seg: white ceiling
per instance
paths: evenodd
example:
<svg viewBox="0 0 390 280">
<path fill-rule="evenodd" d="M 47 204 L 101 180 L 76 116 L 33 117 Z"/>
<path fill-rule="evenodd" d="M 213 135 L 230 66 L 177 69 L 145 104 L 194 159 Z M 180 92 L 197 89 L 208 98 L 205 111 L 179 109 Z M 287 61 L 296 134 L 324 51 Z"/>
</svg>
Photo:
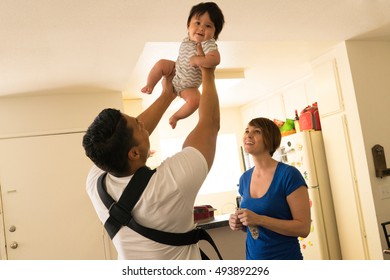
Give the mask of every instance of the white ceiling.
<svg viewBox="0 0 390 280">
<path fill-rule="evenodd" d="M 62 91 L 76 92 L 87 91 L 121 91 L 125 98 L 140 98 L 146 96 L 140 93 L 150 67 L 160 58 L 176 59 L 179 43 L 186 35 L 186 22 L 190 8 L 201 1 L 175 0 L 0 0 L 0 96 L 19 94 L 49 94 Z M 240 68 L 245 70 L 245 81 L 228 91 L 219 93 L 222 106 L 242 105 L 255 98 L 273 91 L 292 81 L 308 74 L 310 70 L 308 62 L 321 55 L 337 43 L 350 39 L 373 39 L 390 40 L 390 0 L 225 0 L 217 2 L 223 11 L 226 22 L 218 41 L 222 61 L 217 69 Z"/>
</svg>

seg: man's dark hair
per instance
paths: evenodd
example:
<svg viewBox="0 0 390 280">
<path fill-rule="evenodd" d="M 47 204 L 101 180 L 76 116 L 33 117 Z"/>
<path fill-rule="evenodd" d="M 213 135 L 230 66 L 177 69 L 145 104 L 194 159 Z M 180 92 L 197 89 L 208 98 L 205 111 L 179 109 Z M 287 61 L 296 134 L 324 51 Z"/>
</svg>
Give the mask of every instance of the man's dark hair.
<svg viewBox="0 0 390 280">
<path fill-rule="evenodd" d="M 200 16 L 208 12 L 209 16 L 215 27 L 215 32 L 214 39 L 217 40 L 219 35 L 222 30 L 224 23 L 225 23 L 224 16 L 221 10 L 216 3 L 212 2 L 202 2 L 192 7 L 187 22 L 187 28 L 189 25 L 192 17 L 195 16 Z"/>
<path fill-rule="evenodd" d="M 119 110 L 109 108 L 101 111 L 87 130 L 83 138 L 82 144 L 85 150 L 86 155 L 101 169 L 114 175 L 118 175 L 126 173 L 129 169 L 128 160 L 128 153 L 131 148 L 137 144 L 133 138 L 133 130 L 127 126 L 126 118 L 123 116 Z"/>
</svg>

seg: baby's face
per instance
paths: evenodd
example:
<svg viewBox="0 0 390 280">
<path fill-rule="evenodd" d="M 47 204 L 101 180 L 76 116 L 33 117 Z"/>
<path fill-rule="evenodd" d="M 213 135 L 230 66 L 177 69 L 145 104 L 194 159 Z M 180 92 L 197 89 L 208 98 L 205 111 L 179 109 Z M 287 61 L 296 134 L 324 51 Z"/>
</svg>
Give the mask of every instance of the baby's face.
<svg viewBox="0 0 390 280">
<path fill-rule="evenodd" d="M 214 38 L 215 31 L 215 27 L 209 16 L 208 12 L 207 12 L 200 16 L 198 15 L 193 16 L 190 21 L 188 29 L 189 39 L 192 41 L 199 42 L 203 42 L 208 40 Z"/>
</svg>

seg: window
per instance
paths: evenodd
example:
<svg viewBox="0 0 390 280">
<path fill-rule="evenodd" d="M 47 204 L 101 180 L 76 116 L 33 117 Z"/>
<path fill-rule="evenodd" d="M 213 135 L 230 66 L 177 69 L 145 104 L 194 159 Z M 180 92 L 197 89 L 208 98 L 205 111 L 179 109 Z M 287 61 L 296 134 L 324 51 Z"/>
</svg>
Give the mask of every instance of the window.
<svg viewBox="0 0 390 280">
<path fill-rule="evenodd" d="M 238 182 L 241 175 L 239 152 L 235 134 L 218 134 L 216 153 L 213 165 L 207 177 L 200 190 L 199 194 L 204 194 L 221 192 L 232 191 L 236 191 Z M 185 138 L 170 138 L 168 139 L 161 139 L 160 146 L 161 144 L 161 152 L 162 160 L 180 151 Z"/>
</svg>

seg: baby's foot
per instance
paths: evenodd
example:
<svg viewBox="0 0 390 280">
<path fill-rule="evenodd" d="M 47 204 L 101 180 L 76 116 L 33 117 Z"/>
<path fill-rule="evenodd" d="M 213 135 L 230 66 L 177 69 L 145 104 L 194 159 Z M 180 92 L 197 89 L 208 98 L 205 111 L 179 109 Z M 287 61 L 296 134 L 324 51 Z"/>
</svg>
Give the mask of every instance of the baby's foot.
<svg viewBox="0 0 390 280">
<path fill-rule="evenodd" d="M 171 126 L 173 130 L 176 126 L 178 119 L 174 116 L 173 116 L 169 119 L 169 123 Z"/>
<path fill-rule="evenodd" d="M 153 90 L 153 87 L 147 85 L 145 86 L 141 89 L 141 92 L 148 94 L 151 94 Z"/>
</svg>

